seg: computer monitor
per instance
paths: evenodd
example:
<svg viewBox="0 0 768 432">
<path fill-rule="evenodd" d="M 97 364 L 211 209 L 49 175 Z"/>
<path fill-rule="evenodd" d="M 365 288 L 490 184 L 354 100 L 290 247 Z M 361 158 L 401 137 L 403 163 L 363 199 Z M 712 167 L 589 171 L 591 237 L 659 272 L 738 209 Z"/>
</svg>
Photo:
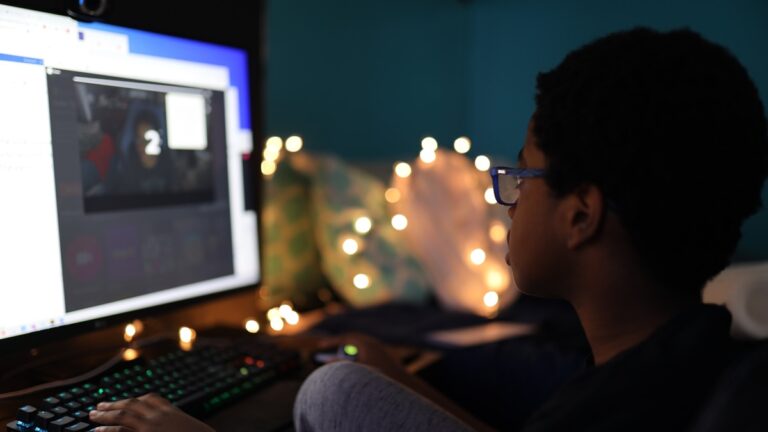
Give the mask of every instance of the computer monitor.
<svg viewBox="0 0 768 432">
<path fill-rule="evenodd" d="M 60 14 L 0 4 L 0 346 L 36 341 L 74 330 L 86 330 L 141 311 L 256 286 L 261 278 L 255 192 L 249 158 L 253 150 L 249 50 L 97 22 L 85 22 Z M 79 2 L 73 4 L 99 6 L 102 2 Z"/>
</svg>

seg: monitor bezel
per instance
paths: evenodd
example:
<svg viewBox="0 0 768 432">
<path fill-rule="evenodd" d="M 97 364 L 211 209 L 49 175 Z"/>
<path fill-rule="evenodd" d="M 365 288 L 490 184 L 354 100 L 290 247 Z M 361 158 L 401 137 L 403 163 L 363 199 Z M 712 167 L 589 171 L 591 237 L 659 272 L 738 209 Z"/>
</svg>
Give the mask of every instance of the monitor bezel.
<svg viewBox="0 0 768 432">
<path fill-rule="evenodd" d="M 264 4 L 260 1 L 250 5 L 249 10 L 245 15 L 245 3 L 228 0 L 219 2 L 214 10 L 199 10 L 195 13 L 178 12 L 180 5 L 175 2 L 152 2 L 145 0 L 133 0 L 122 2 L 118 0 L 103 0 L 110 3 L 101 17 L 81 17 L 83 21 L 93 21 L 228 46 L 245 50 L 248 56 L 251 126 L 253 141 L 253 154 L 260 155 L 263 149 L 262 129 L 263 115 L 263 82 Z M 260 277 L 256 283 L 204 295 L 108 316 L 50 328 L 0 339 L 0 348 L 3 352 L 26 350 L 67 338 L 75 337 L 139 319 L 154 317 L 187 307 L 242 294 L 249 291 L 256 292 L 263 280 L 264 257 L 263 248 L 262 223 L 257 223 Z M 0 4 L 73 18 L 70 12 L 71 4 L 78 1 L 56 0 L 0 0 Z M 250 157 L 249 162 L 252 175 L 252 198 L 258 215 L 262 210 L 262 179 L 256 157 Z M 154 16 L 171 17 L 175 14 L 183 14 L 186 19 L 152 19 L 144 10 L 153 10 Z M 242 33 L 232 32 L 233 24 L 244 29 Z"/>
</svg>

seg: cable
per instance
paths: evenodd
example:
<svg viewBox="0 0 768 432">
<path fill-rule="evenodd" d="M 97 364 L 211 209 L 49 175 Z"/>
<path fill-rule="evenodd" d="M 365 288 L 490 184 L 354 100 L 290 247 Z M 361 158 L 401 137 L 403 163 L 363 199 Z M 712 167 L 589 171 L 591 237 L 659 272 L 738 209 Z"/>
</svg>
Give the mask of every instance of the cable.
<svg viewBox="0 0 768 432">
<path fill-rule="evenodd" d="M 50 382 L 14 391 L 4 393 L 0 393 L 0 400 L 4 400 L 26 395 L 53 388 L 71 385 L 87 380 L 96 376 L 107 370 L 122 361 L 124 353 L 128 348 L 121 348 L 118 353 L 104 363 L 89 371 L 74 377 Z M 140 348 L 165 339 L 173 339 L 173 333 L 163 333 L 138 342 L 133 346 L 129 348 Z"/>
</svg>

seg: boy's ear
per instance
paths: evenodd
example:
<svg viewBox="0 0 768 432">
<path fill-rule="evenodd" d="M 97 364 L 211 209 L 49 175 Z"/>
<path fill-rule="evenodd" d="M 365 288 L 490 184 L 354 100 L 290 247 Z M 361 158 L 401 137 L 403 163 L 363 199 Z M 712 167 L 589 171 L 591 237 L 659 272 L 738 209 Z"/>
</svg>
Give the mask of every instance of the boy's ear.
<svg viewBox="0 0 768 432">
<path fill-rule="evenodd" d="M 574 250 L 590 242 L 600 233 L 604 219 L 604 211 L 605 203 L 602 191 L 596 186 L 592 184 L 586 184 L 578 187 L 566 197 L 564 204 L 564 214 L 566 226 L 566 242 L 568 248 Z"/>
</svg>

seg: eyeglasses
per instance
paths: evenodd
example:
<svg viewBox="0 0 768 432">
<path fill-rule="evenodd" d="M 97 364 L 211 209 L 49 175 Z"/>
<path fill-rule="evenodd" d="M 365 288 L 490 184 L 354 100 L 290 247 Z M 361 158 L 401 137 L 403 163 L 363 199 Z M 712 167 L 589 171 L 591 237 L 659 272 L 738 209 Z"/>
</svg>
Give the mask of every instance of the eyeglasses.
<svg viewBox="0 0 768 432">
<path fill-rule="evenodd" d="M 499 204 L 510 206 L 515 206 L 520 195 L 520 186 L 524 179 L 529 178 L 535 178 L 544 176 L 546 172 L 542 169 L 534 169 L 503 167 L 493 167 L 490 171 L 493 183 L 494 196 Z"/>
</svg>

